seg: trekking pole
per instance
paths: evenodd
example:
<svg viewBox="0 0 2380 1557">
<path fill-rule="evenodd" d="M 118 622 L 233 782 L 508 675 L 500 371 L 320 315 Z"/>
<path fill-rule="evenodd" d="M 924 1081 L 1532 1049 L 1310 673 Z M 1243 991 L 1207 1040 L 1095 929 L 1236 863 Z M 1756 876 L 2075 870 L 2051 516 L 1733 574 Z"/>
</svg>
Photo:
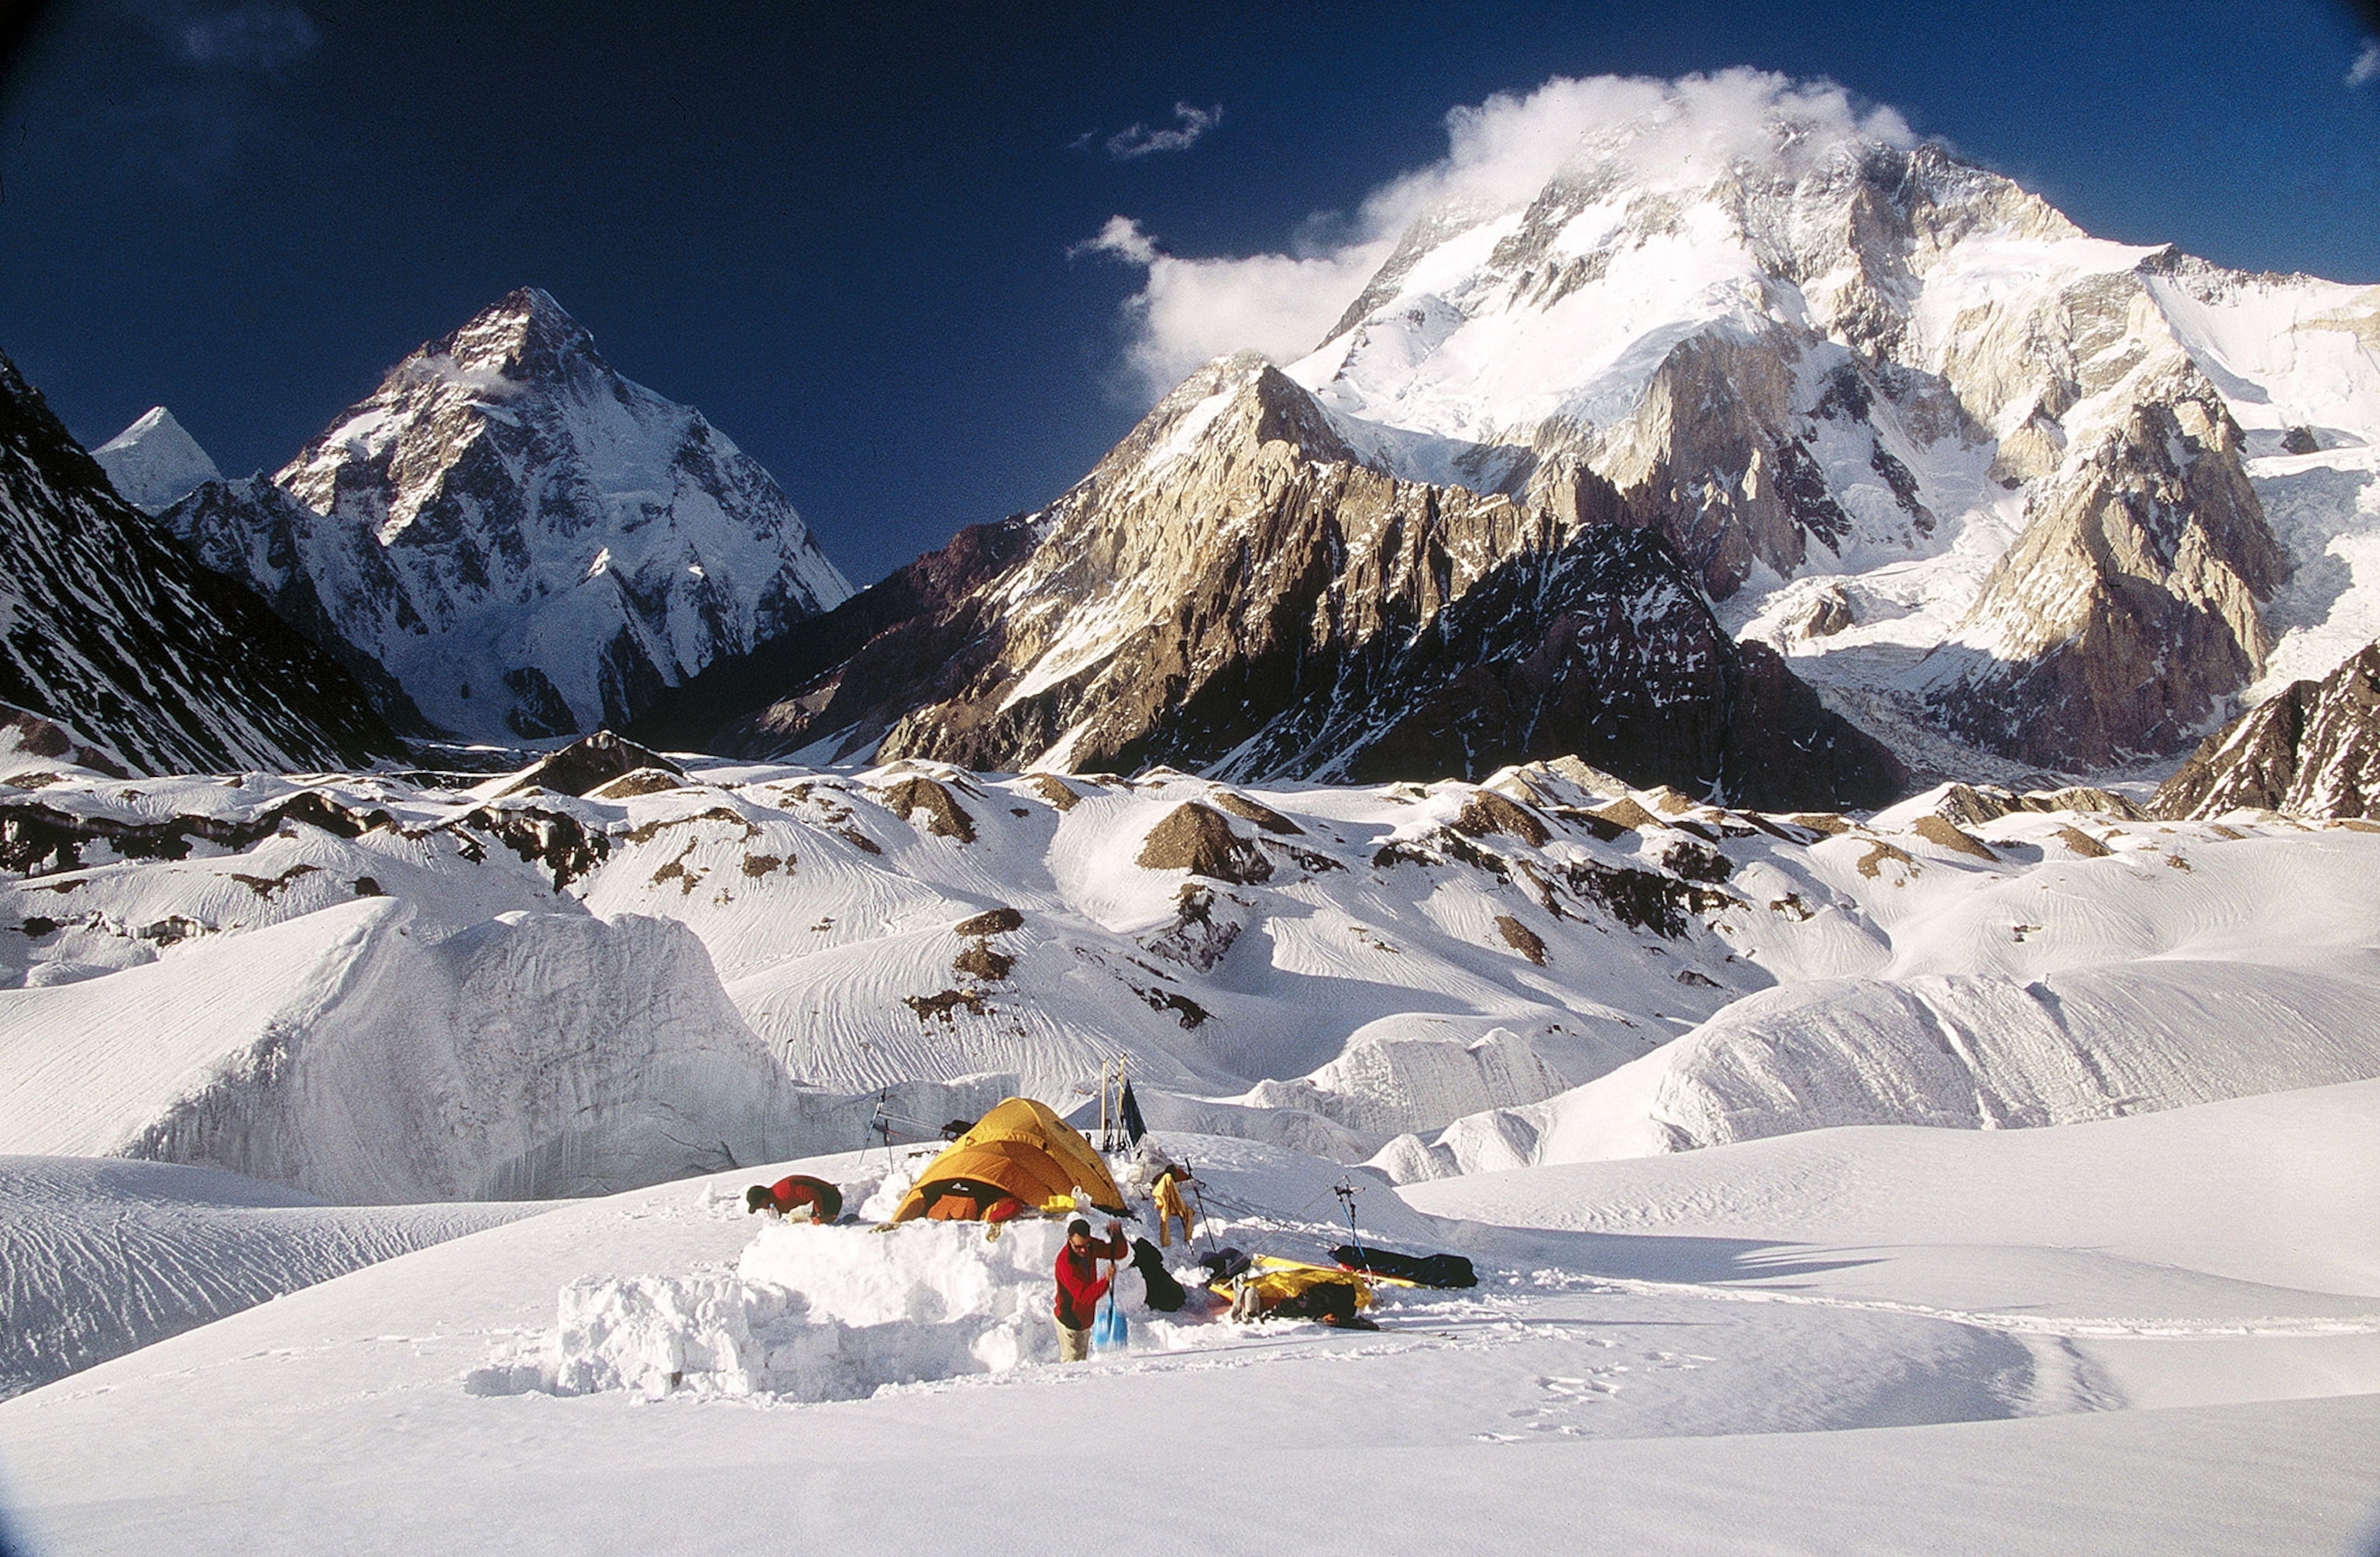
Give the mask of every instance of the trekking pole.
<svg viewBox="0 0 2380 1557">
<path fill-rule="evenodd" d="M 1214 1253 L 1217 1247 L 1209 1214 L 1203 1197 L 1203 1186 L 1196 1175 L 1193 1164 L 1185 1156 L 1184 1163 L 1184 1175 L 1191 1186 L 1198 1210 L 1200 1229 L 1207 1238 L 1208 1254 Z"/>
<path fill-rule="evenodd" d="M 1349 1223 L 1352 1239 L 1361 1268 L 1369 1271 L 1368 1258 L 1362 1246 L 1354 1214 L 1354 1200 L 1357 1191 L 1349 1180 L 1343 1177 L 1335 1186 L 1333 1192 L 1340 1199 L 1344 1207 Z"/>
</svg>

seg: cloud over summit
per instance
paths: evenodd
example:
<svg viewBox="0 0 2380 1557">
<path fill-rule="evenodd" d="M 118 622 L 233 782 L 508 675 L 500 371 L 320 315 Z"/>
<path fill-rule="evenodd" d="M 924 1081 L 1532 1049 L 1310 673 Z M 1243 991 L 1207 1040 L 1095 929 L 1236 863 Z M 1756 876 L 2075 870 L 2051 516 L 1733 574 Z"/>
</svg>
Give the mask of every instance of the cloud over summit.
<svg viewBox="0 0 2380 1557">
<path fill-rule="evenodd" d="M 1285 362 L 1313 350 L 1418 215 L 1451 204 L 1501 212 L 1524 204 L 1564 169 L 1619 163 L 1634 175 L 1684 176 L 1749 162 L 1797 175 L 1852 140 L 1912 146 L 1918 138 L 1891 108 L 1863 105 L 1832 82 L 1796 82 L 1774 73 L 1740 68 L 1673 80 L 1606 76 L 1577 79 L 1556 77 L 1524 95 L 1500 93 L 1447 113 L 1447 154 L 1389 181 L 1366 196 L 1351 219 L 1318 214 L 1301 230 L 1341 235 L 1286 252 L 1199 258 L 1176 257 L 1130 216 L 1117 215 L 1075 252 L 1099 252 L 1146 271 L 1144 287 L 1124 304 L 1132 335 L 1125 359 L 1152 402 L 1198 365 L 1220 354 L 1251 348 Z"/>
</svg>

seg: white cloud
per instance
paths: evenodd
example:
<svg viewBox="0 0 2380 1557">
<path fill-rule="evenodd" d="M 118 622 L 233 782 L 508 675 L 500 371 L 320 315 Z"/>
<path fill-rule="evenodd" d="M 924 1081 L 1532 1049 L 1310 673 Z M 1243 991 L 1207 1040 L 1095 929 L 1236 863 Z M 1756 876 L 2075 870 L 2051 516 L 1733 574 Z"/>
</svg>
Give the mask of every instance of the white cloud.
<svg viewBox="0 0 2380 1557">
<path fill-rule="evenodd" d="M 1500 93 L 1447 114 L 1447 155 L 1372 190 L 1351 219 L 1318 213 L 1303 229 L 1341 235 L 1289 252 L 1191 259 L 1173 256 L 1132 219 L 1119 215 L 1075 252 L 1101 252 L 1147 271 L 1145 286 L 1124 305 L 1135 334 L 1126 356 L 1152 401 L 1203 361 L 1230 351 L 1253 348 L 1285 362 L 1315 348 L 1419 213 L 1450 203 L 1505 211 L 1526 202 L 1567 163 L 1617 159 L 1645 176 L 1687 175 L 1748 159 L 1796 173 L 1854 137 L 1907 148 L 1917 138 L 1891 108 L 1864 108 L 1831 82 L 1798 83 L 1771 73 L 1739 68 L 1671 81 L 1621 77 L 1555 78 L 1524 96 Z"/>
<path fill-rule="evenodd" d="M 2367 41 L 2362 52 L 2353 63 L 2344 80 L 2349 88 L 2359 88 L 2380 78 L 2380 41 Z"/>
<path fill-rule="evenodd" d="M 187 56 L 199 64 L 274 71 L 311 52 L 321 42 L 319 31 L 301 9 L 286 5 L 251 4 L 192 18 L 181 28 L 180 42 Z"/>
<path fill-rule="evenodd" d="M 1281 254 L 1215 259 L 1182 259 L 1164 253 L 1132 219 L 1120 215 L 1111 218 L 1098 237 L 1070 251 L 1104 253 L 1147 271 L 1143 288 L 1124 304 L 1135 333 L 1126 355 L 1129 366 L 1152 402 L 1201 363 L 1232 351 L 1254 348 L 1281 362 L 1307 352 L 1392 247 L 1393 238 L 1342 246 L 1330 252 L 1302 257 Z"/>
<path fill-rule="evenodd" d="M 1121 161 L 1164 152 L 1185 151 L 1219 123 L 1223 114 L 1220 105 L 1206 110 L 1184 103 L 1174 104 L 1175 126 L 1153 130 L 1140 121 L 1107 139 L 1104 144 L 1111 156 Z"/>
</svg>

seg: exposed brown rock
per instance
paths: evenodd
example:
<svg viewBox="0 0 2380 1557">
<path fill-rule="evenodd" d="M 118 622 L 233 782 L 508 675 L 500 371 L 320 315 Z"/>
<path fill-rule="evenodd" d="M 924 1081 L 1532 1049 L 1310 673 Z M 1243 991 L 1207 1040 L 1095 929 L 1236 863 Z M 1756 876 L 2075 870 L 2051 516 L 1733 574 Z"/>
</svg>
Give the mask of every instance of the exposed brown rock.
<svg viewBox="0 0 2380 1557">
<path fill-rule="evenodd" d="M 660 818 L 645 822 L 620 834 L 623 841 L 631 845 L 641 845 L 673 829 L 708 821 L 719 822 L 739 829 L 742 836 L 747 839 L 758 835 L 760 828 L 746 817 L 724 805 L 710 807 L 698 812 Z"/>
<path fill-rule="evenodd" d="M 969 943 L 953 962 L 953 969 L 989 982 L 1003 981 L 1014 967 L 1014 958 L 992 948 L 987 940 L 979 938 Z"/>
<path fill-rule="evenodd" d="M 928 819 L 924 828 L 936 835 L 953 837 L 962 844 L 973 843 L 977 836 L 971 819 L 947 787 L 930 777 L 914 776 L 898 781 L 881 793 L 880 798 L 886 807 L 915 825 L 917 813 L 923 811 Z"/>
<path fill-rule="evenodd" d="M 664 757 L 608 730 L 599 731 L 540 760 L 492 792 L 492 797 L 504 797 L 540 788 L 557 794 L 583 797 L 597 786 L 624 777 L 641 769 L 683 778 L 683 770 Z"/>
<path fill-rule="evenodd" d="M 1915 860 L 1903 850 L 1881 839 L 1873 839 L 1865 855 L 1855 865 L 1862 876 L 1873 879 L 1880 877 L 1882 865 L 1888 861 L 1897 862 L 1913 870 L 1917 869 Z"/>
<path fill-rule="evenodd" d="M 1135 863 L 1148 870 L 1182 870 L 1218 880 L 1243 884 L 1262 882 L 1271 876 L 1271 864 L 1249 843 L 1238 835 L 1220 813 L 1194 800 L 1181 804 L 1166 814 L 1148 834 Z"/>
<path fill-rule="evenodd" d="M 963 936 L 987 936 L 1013 931 L 1020 928 L 1023 921 L 1021 913 L 1014 907 L 1001 906 L 965 919 L 953 927 L 954 932 Z"/>
<path fill-rule="evenodd" d="M 129 777 L 128 772 L 110 757 L 87 744 L 65 725 L 35 712 L 0 702 L 0 754 L 15 753 L 64 761 L 121 779 Z M 27 774 L 18 781 L 23 787 L 37 787 Z"/>
<path fill-rule="evenodd" d="M 683 776 L 662 769 L 641 767 L 587 790 L 585 797 L 601 800 L 620 800 L 687 787 Z"/>
<path fill-rule="evenodd" d="M 1045 773 L 1028 775 L 1026 781 L 1045 800 L 1061 812 L 1069 811 L 1081 802 L 1082 796 L 1056 776 Z"/>
<path fill-rule="evenodd" d="M 2059 828 L 2056 835 L 2068 849 L 2078 856 L 2088 858 L 2107 858 L 2112 852 L 2103 844 L 2075 827 L 2066 825 Z"/>
<path fill-rule="evenodd" d="M 1219 807 L 1256 824 L 1267 832 L 1283 835 L 1303 835 L 1305 830 L 1283 815 L 1246 797 L 1227 789 L 1215 789 L 1209 797 Z"/>
<path fill-rule="evenodd" d="M 1937 845 L 1988 861 L 1997 861 L 1998 856 L 1981 840 L 1963 831 L 1945 817 L 1936 814 L 1927 814 L 1918 818 L 1912 827 L 1917 835 Z"/>
<path fill-rule="evenodd" d="M 1518 919 L 1509 915 L 1499 915 L 1494 922 L 1506 943 L 1534 964 L 1543 967 L 1547 961 L 1547 948 L 1542 939 Z"/>
<path fill-rule="evenodd" d="M 964 1009 L 974 1015 L 983 1015 L 986 1009 L 985 998 L 980 991 L 949 989 L 929 996 L 904 996 L 903 1003 L 916 1014 L 921 1026 L 937 1019 L 947 1025 L 954 1025 L 953 1011 Z"/>
<path fill-rule="evenodd" d="M 1615 826 L 1631 831 L 1659 825 L 1659 819 L 1632 797 L 1624 795 L 1611 802 L 1592 809 L 1591 814 Z"/>
<path fill-rule="evenodd" d="M 2380 801 L 2380 643 L 2364 648 L 2319 681 L 2299 681 L 2208 737 L 2159 790 L 2148 809 L 2158 817 L 2206 819 L 2243 807 L 2313 818 L 2360 818 L 2372 814 Z"/>
<path fill-rule="evenodd" d="M 1722 852 L 1706 843 L 1680 839 L 1670 844 L 1662 852 L 1660 862 L 1663 869 L 1684 879 L 1717 883 L 1726 881 L 1733 872 L 1733 863 Z"/>
<path fill-rule="evenodd" d="M 2049 767 L 2106 767 L 2134 754 L 2172 752 L 2261 670 L 2270 640 L 2258 612 L 2289 571 L 2245 471 L 2243 438 L 2215 389 L 2183 359 L 2165 379 L 2143 389 L 2128 418 L 2090 454 L 2032 493 L 2026 528 L 1994 568 L 1957 635 L 1928 656 L 1937 678 L 1927 703 L 1953 733 L 1996 752 Z"/>
<path fill-rule="evenodd" d="M 1551 834 L 1534 812 L 1492 790 L 1481 789 L 1468 798 L 1451 825 L 1459 832 L 1473 837 L 1502 834 L 1519 838 L 1533 846 L 1543 846 Z"/>
</svg>

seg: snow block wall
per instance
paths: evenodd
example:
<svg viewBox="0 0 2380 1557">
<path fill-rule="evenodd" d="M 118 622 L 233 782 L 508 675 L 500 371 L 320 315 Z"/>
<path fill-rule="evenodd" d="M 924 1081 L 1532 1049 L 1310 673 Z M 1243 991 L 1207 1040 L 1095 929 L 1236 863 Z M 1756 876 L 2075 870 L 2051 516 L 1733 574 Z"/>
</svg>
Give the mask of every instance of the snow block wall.
<svg viewBox="0 0 2380 1557">
<path fill-rule="evenodd" d="M 993 1241 L 979 1224 L 917 1222 L 880 1230 L 772 1222 L 746 1249 L 735 1272 L 582 1280 L 560 1291 L 556 1331 L 528 1354 L 472 1370 L 464 1388 L 476 1394 L 629 1391 L 657 1397 L 681 1388 L 699 1394 L 771 1394 L 799 1402 L 863 1398 L 883 1386 L 1008 1369 L 1055 1356 L 1050 1271 L 1064 1233 L 1057 1222 L 1012 1223 Z"/>
</svg>

